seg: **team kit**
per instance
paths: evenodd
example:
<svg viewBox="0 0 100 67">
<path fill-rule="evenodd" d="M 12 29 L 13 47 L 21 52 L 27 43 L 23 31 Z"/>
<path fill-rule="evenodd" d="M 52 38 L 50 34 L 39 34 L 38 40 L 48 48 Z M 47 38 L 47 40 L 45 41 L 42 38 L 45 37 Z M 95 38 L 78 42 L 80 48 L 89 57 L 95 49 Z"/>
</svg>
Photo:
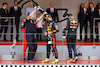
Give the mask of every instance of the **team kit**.
<svg viewBox="0 0 100 67">
<path fill-rule="evenodd" d="M 38 8 L 39 11 L 41 9 L 37 7 L 39 6 L 35 6 L 34 9 L 35 10 L 30 13 L 28 13 L 26 18 L 22 20 L 22 26 L 21 24 L 22 28 L 21 26 L 22 29 L 21 29 L 24 33 L 24 40 L 23 55 L 23 59 L 24 63 L 26 59 L 25 53 L 26 55 L 26 50 L 28 47 L 28 62 L 31 63 L 32 63 L 36 61 L 34 57 L 37 50 L 37 46 L 36 33 L 36 28 L 38 27 L 37 23 L 43 18 L 45 18 L 45 20 L 47 23 L 47 29 L 45 33 L 43 34 L 45 35 L 47 39 L 46 40 L 46 59 L 41 62 L 44 63 L 48 63 L 49 61 L 51 46 L 53 50 L 51 51 L 54 53 L 55 59 L 52 63 L 54 63 L 52 64 L 58 63 L 58 52 L 56 46 L 56 40 L 55 36 L 58 31 L 59 33 L 59 28 L 57 22 L 53 20 L 52 16 L 46 12 L 45 11 L 41 13 L 43 14 L 38 18 L 40 19 L 34 20 L 33 19 L 35 14 L 34 14 Z M 65 28 L 64 26 L 63 29 L 65 32 L 62 32 L 63 34 L 67 36 L 67 43 L 68 47 L 69 57 L 70 59 L 66 62 L 75 62 L 79 59 L 78 58 L 76 47 L 76 36 L 78 25 L 78 19 L 75 19 L 72 14 L 68 14 L 68 18 L 66 24 Z M 72 57 L 72 51 L 74 51 L 74 60 Z"/>
</svg>

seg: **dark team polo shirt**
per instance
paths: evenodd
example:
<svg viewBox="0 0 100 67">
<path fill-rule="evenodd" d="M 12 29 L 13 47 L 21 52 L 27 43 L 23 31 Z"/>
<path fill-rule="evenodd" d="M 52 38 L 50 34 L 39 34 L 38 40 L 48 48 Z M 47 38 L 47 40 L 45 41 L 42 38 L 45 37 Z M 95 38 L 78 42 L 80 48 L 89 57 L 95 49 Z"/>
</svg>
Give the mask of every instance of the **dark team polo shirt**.
<svg viewBox="0 0 100 67">
<path fill-rule="evenodd" d="M 26 26 L 26 33 L 36 33 L 36 28 L 35 24 L 33 20 L 27 20 L 25 24 Z"/>
</svg>

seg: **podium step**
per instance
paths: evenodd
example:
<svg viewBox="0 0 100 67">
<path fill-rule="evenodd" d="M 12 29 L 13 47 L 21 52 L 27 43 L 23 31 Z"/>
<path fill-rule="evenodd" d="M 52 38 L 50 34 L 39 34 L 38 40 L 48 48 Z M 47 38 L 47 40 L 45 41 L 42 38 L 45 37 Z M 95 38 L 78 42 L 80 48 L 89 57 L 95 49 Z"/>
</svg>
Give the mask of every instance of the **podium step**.
<svg viewBox="0 0 100 67">
<path fill-rule="evenodd" d="M 13 55 L 15 56 L 11 55 L 0 55 L 0 60 L 22 60 L 22 55 Z"/>
<path fill-rule="evenodd" d="M 99 60 L 99 56 L 78 56 L 78 60 Z"/>
</svg>

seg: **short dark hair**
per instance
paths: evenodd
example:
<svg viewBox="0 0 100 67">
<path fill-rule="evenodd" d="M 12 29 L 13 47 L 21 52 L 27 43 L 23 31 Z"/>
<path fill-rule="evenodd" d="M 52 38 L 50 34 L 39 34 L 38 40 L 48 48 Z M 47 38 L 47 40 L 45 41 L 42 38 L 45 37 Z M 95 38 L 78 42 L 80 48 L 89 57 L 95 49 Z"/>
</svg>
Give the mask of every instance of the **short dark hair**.
<svg viewBox="0 0 100 67">
<path fill-rule="evenodd" d="M 95 3 L 91 2 L 88 4 L 92 4 L 95 5 L 93 4 Z"/>
<path fill-rule="evenodd" d="M 50 4 L 53 3 L 54 5 L 54 2 L 50 2 Z"/>
<path fill-rule="evenodd" d="M 14 0 L 14 3 L 18 1 L 16 0 Z"/>
<path fill-rule="evenodd" d="M 5 2 L 1 5 L 4 6 L 6 3 L 7 5 L 9 4 Z"/>
</svg>

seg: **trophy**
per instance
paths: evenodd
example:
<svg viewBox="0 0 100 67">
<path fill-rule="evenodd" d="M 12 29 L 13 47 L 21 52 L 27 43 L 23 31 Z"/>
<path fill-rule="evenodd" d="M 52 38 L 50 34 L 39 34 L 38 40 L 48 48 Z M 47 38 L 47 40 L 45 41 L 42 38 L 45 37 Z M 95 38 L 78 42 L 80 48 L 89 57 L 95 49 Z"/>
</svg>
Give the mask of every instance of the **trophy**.
<svg viewBox="0 0 100 67">
<path fill-rule="evenodd" d="M 16 40 L 15 38 L 13 41 L 13 43 L 11 47 L 10 46 L 12 58 L 14 59 L 15 51 L 12 49 L 15 48 Z"/>
</svg>

